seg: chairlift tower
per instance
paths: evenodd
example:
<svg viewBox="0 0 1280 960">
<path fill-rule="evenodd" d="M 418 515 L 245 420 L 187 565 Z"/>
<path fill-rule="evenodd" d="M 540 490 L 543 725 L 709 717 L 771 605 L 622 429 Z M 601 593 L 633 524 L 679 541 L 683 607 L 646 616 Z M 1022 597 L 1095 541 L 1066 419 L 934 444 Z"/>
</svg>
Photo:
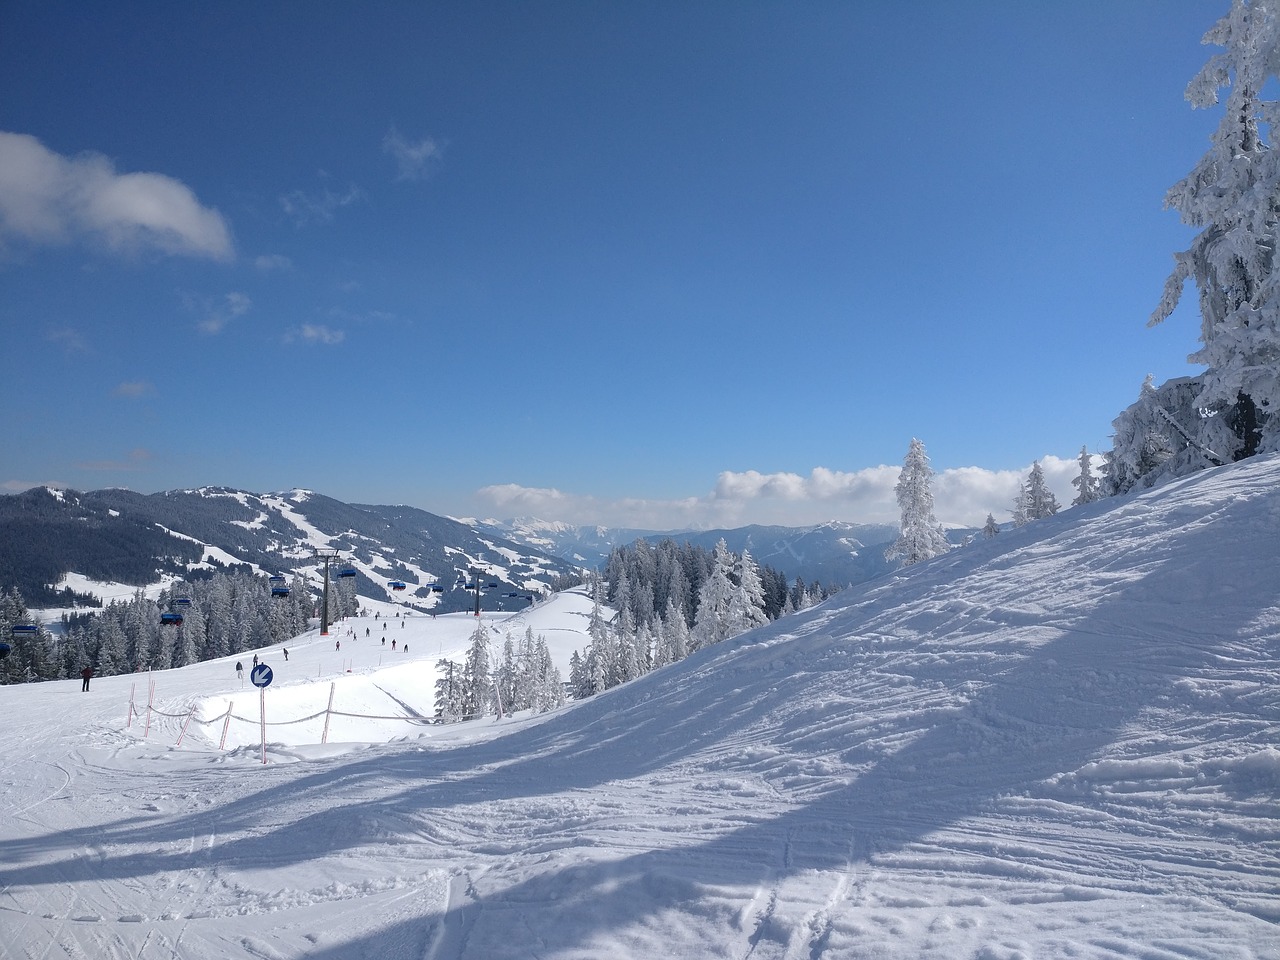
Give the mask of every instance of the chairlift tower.
<svg viewBox="0 0 1280 960">
<path fill-rule="evenodd" d="M 481 592 L 482 584 L 479 569 L 473 566 L 470 570 L 474 587 L 475 599 L 475 609 L 474 614 L 477 619 L 481 617 Z"/>
<path fill-rule="evenodd" d="M 325 637 L 329 636 L 328 604 L 329 592 L 329 571 L 330 563 L 340 558 L 340 551 L 335 548 L 314 548 L 313 553 L 314 558 L 324 562 L 324 570 L 323 591 L 321 613 L 321 627 L 320 636 Z"/>
</svg>

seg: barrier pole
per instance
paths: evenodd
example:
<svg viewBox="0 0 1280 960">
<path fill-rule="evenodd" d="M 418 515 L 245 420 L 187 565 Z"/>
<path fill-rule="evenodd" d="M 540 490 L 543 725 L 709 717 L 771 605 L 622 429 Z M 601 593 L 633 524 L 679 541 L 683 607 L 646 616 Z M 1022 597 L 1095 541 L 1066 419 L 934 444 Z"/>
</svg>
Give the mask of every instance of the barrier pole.
<svg viewBox="0 0 1280 960">
<path fill-rule="evenodd" d="M 219 750 L 224 750 L 229 724 L 231 718 L 233 707 L 233 701 L 229 701 L 228 709 L 226 714 L 224 720 L 219 747 Z"/>
<path fill-rule="evenodd" d="M 129 702 L 129 706 L 126 727 L 130 729 L 132 720 L 134 713 L 134 705 L 135 683 L 131 683 L 131 688 Z"/>
<path fill-rule="evenodd" d="M 149 679 L 149 689 L 147 710 L 144 728 L 144 739 L 147 739 L 149 735 L 149 728 L 154 697 L 154 691 L 155 685 L 154 678 Z"/>
<path fill-rule="evenodd" d="M 336 685 L 336 682 L 331 682 L 330 693 L 325 715 L 325 719 L 322 736 L 322 745 L 327 743 L 327 739 L 329 731 L 330 718 Z"/>
<path fill-rule="evenodd" d="M 175 744 L 175 747 L 180 746 L 193 716 L 196 708 L 193 706 L 190 710 L 180 732 L 180 734 Z"/>
<path fill-rule="evenodd" d="M 259 687 L 260 693 L 260 721 L 262 752 L 262 763 L 267 764 L 266 749 L 266 734 L 265 711 L 265 687 Z"/>
</svg>

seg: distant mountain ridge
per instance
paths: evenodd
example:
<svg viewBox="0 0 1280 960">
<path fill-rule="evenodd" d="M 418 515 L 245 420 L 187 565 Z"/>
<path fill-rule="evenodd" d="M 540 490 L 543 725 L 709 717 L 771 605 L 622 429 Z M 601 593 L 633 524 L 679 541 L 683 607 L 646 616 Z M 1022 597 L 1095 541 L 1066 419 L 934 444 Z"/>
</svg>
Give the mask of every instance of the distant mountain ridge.
<svg viewBox="0 0 1280 960">
<path fill-rule="evenodd" d="M 203 576 L 216 569 L 244 567 L 259 573 L 301 575 L 318 584 L 321 569 L 314 557 L 316 547 L 337 549 L 356 571 L 359 594 L 447 611 L 467 608 L 475 599 L 457 586 L 459 572 L 482 568 L 497 592 L 529 595 L 584 569 L 602 568 L 612 549 L 643 539 L 653 543 L 668 538 L 712 549 L 721 538 L 734 553 L 749 550 L 756 561 L 794 579 L 836 588 L 873 579 L 893 569 L 883 553 L 898 534 L 896 525 L 831 522 L 803 527 L 752 525 L 731 529 L 657 531 L 520 518 L 506 521 L 453 519 L 404 505 L 349 504 L 306 489 L 260 494 L 224 487 L 212 486 L 145 495 L 118 488 L 84 492 L 38 488 L 0 498 L 0 590 L 16 586 L 31 606 L 71 606 L 69 594 L 54 588 L 67 573 L 74 572 L 95 580 L 144 586 L 167 578 Z M 390 591 L 392 580 L 406 583 L 405 591 Z M 952 531 L 952 540 L 960 543 L 967 531 Z M 439 583 L 444 591 L 432 595 L 432 583 Z"/>
<path fill-rule="evenodd" d="M 747 549 L 758 563 L 773 567 L 794 581 L 797 577 L 835 587 L 864 582 L 888 572 L 895 566 L 884 558 L 886 548 L 900 533 L 894 524 L 858 524 L 836 521 L 805 527 L 750 525 L 733 529 L 660 531 L 575 525 L 529 518 L 506 520 L 473 521 L 476 527 L 524 544 L 573 563 L 591 568 L 602 567 L 612 549 L 642 539 L 654 543 L 666 538 L 712 549 L 721 538 L 735 554 Z M 949 535 L 958 543 L 968 535 L 968 531 L 955 531 Z"/>
<path fill-rule="evenodd" d="M 445 611 L 466 608 L 475 600 L 459 583 L 473 567 L 498 591 L 530 595 L 575 572 L 573 564 L 456 521 L 407 506 L 349 504 L 303 489 L 259 495 L 219 486 L 144 495 L 116 488 L 87 492 L 38 488 L 0 499 L 0 588 L 17 587 L 31 606 L 66 605 L 67 595 L 51 589 L 70 571 L 98 580 L 143 585 L 171 577 L 201 577 L 203 572 L 243 566 L 260 573 L 290 575 L 297 572 L 317 584 L 322 567 L 313 555 L 316 548 L 337 549 L 356 574 L 359 594 Z M 405 590 L 392 592 L 391 581 L 404 581 Z M 508 598 L 508 608 L 524 601 Z"/>
</svg>

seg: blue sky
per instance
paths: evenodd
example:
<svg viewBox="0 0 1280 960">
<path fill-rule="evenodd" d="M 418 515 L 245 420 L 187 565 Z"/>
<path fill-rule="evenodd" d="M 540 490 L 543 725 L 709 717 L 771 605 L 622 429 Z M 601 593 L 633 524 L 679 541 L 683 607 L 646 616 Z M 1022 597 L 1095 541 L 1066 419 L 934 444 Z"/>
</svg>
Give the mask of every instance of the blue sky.
<svg viewBox="0 0 1280 960">
<path fill-rule="evenodd" d="M 1205 150 L 1218 116 L 1186 105 L 1183 88 L 1212 52 L 1199 38 L 1229 8 L 1226 0 L 1085 0 L 1081 2 L 547 3 L 0 3 L 0 325 L 9 376 L 0 431 L 0 490 L 40 484 L 156 490 L 219 484 L 262 492 L 302 486 L 352 502 L 407 503 L 446 515 L 542 518 L 649 528 L 897 519 L 891 489 L 911 437 L 922 438 L 937 472 L 938 519 L 958 523 L 1007 518 L 1018 477 L 1040 458 L 1068 501 L 1077 451 L 1109 448 L 1112 419 L 1137 396 L 1143 378 L 1188 375 L 1198 330 L 1194 295 L 1160 328 L 1145 327 L 1173 258 L 1192 236 L 1162 199 Z"/>
</svg>

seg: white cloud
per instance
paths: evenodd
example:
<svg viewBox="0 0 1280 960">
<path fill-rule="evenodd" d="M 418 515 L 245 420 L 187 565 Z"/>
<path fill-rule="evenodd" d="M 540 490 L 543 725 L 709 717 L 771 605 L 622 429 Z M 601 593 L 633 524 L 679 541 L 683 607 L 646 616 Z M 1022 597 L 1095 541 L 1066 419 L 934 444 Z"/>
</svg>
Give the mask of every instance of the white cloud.
<svg viewBox="0 0 1280 960">
<path fill-rule="evenodd" d="M 269 272 L 275 270 L 288 270 L 292 269 L 293 265 L 292 259 L 284 255 L 274 254 L 262 255 L 255 258 L 254 263 L 255 268 L 263 272 Z"/>
<path fill-rule="evenodd" d="M 145 381 L 121 382 L 112 392 L 113 396 L 132 399 L 142 397 L 150 394 L 154 392 L 153 385 Z"/>
<path fill-rule="evenodd" d="M 475 492 L 488 511 L 503 517 L 529 516 L 584 525 L 594 524 L 654 530 L 727 528 L 753 524 L 805 526 L 831 521 L 895 524 L 901 519 L 895 491 L 901 465 L 881 465 L 850 473 L 817 467 L 806 476 L 787 472 L 723 471 L 711 491 L 703 495 L 669 500 L 630 498 L 606 499 L 548 488 L 525 487 L 512 483 L 487 486 Z M 976 467 L 951 468 L 935 473 L 932 485 L 937 519 L 948 526 L 981 527 L 990 512 L 1002 523 L 1009 519 L 1017 489 L 1031 468 L 1029 463 L 1025 469 L 997 471 Z M 1070 481 L 1079 473 L 1076 460 L 1047 456 L 1040 460 L 1047 481 L 1064 509 L 1075 496 Z"/>
<path fill-rule="evenodd" d="M 290 343 L 300 340 L 307 343 L 315 343 L 327 345 L 335 345 L 341 343 L 345 338 L 345 332 L 341 330 L 336 330 L 324 325 L 314 324 L 302 324 L 301 326 L 285 335 L 285 341 Z"/>
<path fill-rule="evenodd" d="M 196 327 L 203 333 L 214 335 L 221 333 L 231 320 L 243 315 L 251 308 L 252 302 L 249 297 L 241 293 L 233 291 L 225 295 L 221 302 L 211 303 L 207 301 L 202 301 L 192 307 L 205 314 Z"/>
<path fill-rule="evenodd" d="M 336 211 L 363 199 L 364 193 L 358 186 L 351 184 L 344 193 L 336 193 L 327 187 L 316 193 L 309 194 L 299 189 L 280 197 L 281 208 L 299 227 L 330 222 Z"/>
<path fill-rule="evenodd" d="M 229 260 L 234 254 L 228 226 L 219 211 L 201 205 L 186 184 L 159 173 L 117 173 L 109 159 L 93 152 L 68 159 L 48 149 L 34 136 L 0 131 L 0 245 L 17 240 L 33 243 L 67 243 L 81 237 L 96 239 L 117 252 L 152 249 L 171 254 Z"/>
<path fill-rule="evenodd" d="M 398 167 L 397 180 L 416 180 L 423 179 L 430 175 L 434 167 L 442 158 L 443 148 L 433 139 L 425 138 L 415 143 L 405 140 L 394 127 L 385 136 L 382 145 L 383 152 L 388 154 L 394 158 Z"/>
<path fill-rule="evenodd" d="M 85 353 L 89 351 L 88 343 L 79 331 L 68 327 L 60 327 L 49 331 L 46 338 L 52 342 L 60 344 L 67 351 L 73 353 Z"/>
</svg>

